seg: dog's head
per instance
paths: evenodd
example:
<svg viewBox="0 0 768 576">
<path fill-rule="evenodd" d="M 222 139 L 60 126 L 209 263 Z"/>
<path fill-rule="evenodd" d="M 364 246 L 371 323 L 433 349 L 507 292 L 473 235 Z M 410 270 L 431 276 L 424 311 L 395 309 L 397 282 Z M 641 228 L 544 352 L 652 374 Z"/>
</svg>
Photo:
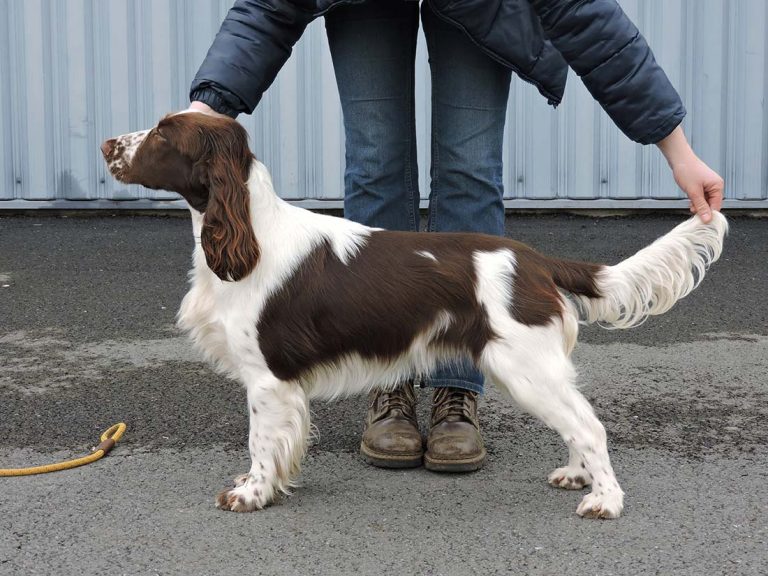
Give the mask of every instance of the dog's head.
<svg viewBox="0 0 768 576">
<path fill-rule="evenodd" d="M 166 116 L 152 129 L 123 135 L 106 141 L 100 146 L 111 174 L 119 181 L 128 184 L 139 184 L 152 189 L 162 189 L 177 192 L 185 198 L 191 207 L 204 214 L 201 236 L 201 243 L 209 267 L 223 280 L 238 281 L 252 272 L 258 260 L 258 247 L 251 223 L 249 197 L 247 185 L 253 156 L 248 147 L 247 133 L 239 123 L 231 119 L 194 112 L 185 112 Z"/>
</svg>

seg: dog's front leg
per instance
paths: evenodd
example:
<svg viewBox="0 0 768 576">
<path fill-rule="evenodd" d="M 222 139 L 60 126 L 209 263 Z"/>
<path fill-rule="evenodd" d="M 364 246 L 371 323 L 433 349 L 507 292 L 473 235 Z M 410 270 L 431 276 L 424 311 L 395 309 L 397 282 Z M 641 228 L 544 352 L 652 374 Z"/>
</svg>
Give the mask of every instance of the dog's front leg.
<svg viewBox="0 0 768 576">
<path fill-rule="evenodd" d="M 279 380 L 271 374 L 259 374 L 249 379 L 247 386 L 248 407 L 250 420 L 249 447 L 251 467 L 249 472 L 236 478 L 234 487 L 224 490 L 217 496 L 216 506 L 225 510 L 244 512 L 260 509 L 271 503 L 280 492 L 288 493 L 299 471 L 308 440 L 310 422 L 307 396 L 298 384 Z"/>
</svg>

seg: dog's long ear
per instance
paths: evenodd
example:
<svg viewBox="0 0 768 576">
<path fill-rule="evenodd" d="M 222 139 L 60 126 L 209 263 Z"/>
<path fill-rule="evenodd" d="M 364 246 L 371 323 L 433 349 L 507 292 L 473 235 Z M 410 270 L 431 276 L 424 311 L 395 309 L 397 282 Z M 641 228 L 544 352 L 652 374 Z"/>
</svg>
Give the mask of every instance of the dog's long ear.
<svg viewBox="0 0 768 576">
<path fill-rule="evenodd" d="M 249 192 L 247 187 L 253 156 L 249 149 L 247 132 L 240 124 L 231 119 L 194 112 L 169 115 L 161 120 L 157 128 L 160 137 L 192 163 L 189 180 L 205 193 L 194 195 L 197 204 L 189 203 L 204 214 L 201 236 L 201 244 L 209 268 L 223 281 L 237 281 L 243 279 L 256 267 L 259 257 L 259 248 L 251 222 Z"/>
<path fill-rule="evenodd" d="M 247 134 L 243 127 L 235 121 L 221 120 L 209 129 L 204 129 L 202 136 L 205 140 L 206 153 L 201 161 L 207 164 L 196 168 L 205 170 L 209 192 L 201 235 L 201 243 L 209 268 L 221 279 L 227 281 L 238 281 L 245 277 L 256 267 L 259 257 L 259 248 L 254 232 L 250 215 L 250 200 L 247 185 L 253 157 L 248 147 Z"/>
<path fill-rule="evenodd" d="M 236 165 L 228 158 L 214 156 L 210 161 L 208 174 L 209 184 L 209 198 L 204 217 L 201 238 L 201 243 L 209 268 L 222 280 L 238 281 L 248 275 L 258 263 L 259 250 L 250 218 L 249 195 L 246 185 L 247 179 L 243 180 L 236 170 Z"/>
</svg>

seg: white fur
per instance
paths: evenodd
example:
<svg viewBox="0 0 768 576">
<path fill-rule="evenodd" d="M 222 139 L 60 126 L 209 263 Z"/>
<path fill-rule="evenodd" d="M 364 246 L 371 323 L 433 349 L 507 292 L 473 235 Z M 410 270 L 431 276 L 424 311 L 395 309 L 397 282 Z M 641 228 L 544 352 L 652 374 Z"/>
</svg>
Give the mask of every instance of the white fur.
<svg viewBox="0 0 768 576">
<path fill-rule="evenodd" d="M 641 324 L 651 315 L 658 315 L 667 311 L 679 300 L 696 288 L 703 278 L 708 267 L 720 257 L 724 238 L 728 230 L 728 222 L 720 212 L 713 212 L 711 224 L 705 224 L 698 216 L 694 216 L 634 255 L 614 266 L 606 267 L 598 279 L 598 288 L 603 294 L 603 298 L 591 299 L 581 296 L 575 297 L 587 322 L 599 322 L 605 328 L 627 328 Z"/>
<path fill-rule="evenodd" d="M 198 348 L 222 373 L 241 380 L 240 369 L 245 365 L 265 367 L 265 362 L 256 342 L 254 327 L 267 300 L 291 275 L 312 250 L 325 240 L 329 241 L 337 257 L 344 262 L 355 255 L 360 245 L 371 232 L 366 227 L 349 221 L 313 213 L 290 205 L 274 195 L 271 179 L 265 167 L 259 161 L 254 161 L 248 185 L 250 192 L 252 221 L 261 250 L 259 264 L 251 275 L 239 282 L 223 282 L 208 268 L 201 246 L 196 246 L 193 258 L 194 265 L 191 275 L 192 288 L 183 300 L 178 317 L 178 325 L 189 333 Z M 193 233 L 199 238 L 203 216 L 193 210 Z M 251 337 L 244 336 L 247 330 Z"/>
<path fill-rule="evenodd" d="M 424 250 L 418 250 L 414 252 L 416 254 L 423 257 L 431 260 L 435 262 L 438 262 L 437 258 L 431 252 Z"/>
<path fill-rule="evenodd" d="M 418 335 L 404 355 L 389 361 L 373 361 L 350 351 L 334 362 L 311 367 L 299 381 L 281 381 L 269 371 L 255 332 L 261 312 L 270 296 L 285 283 L 314 248 L 327 240 L 342 263 L 352 260 L 373 229 L 344 220 L 316 214 L 289 205 L 275 195 L 267 169 L 254 161 L 249 182 L 251 218 L 261 254 L 259 264 L 251 274 L 239 282 L 223 282 L 207 267 L 200 245 L 195 247 L 190 291 L 183 300 L 178 318 L 179 326 L 189 332 L 196 346 L 221 372 L 242 382 L 247 390 L 250 419 L 249 449 L 252 463 L 248 474 L 236 478 L 236 486 L 219 495 L 217 505 L 227 510 L 244 511 L 265 507 L 281 492 L 288 492 L 297 474 L 310 430 L 308 397 L 330 398 L 367 391 L 374 387 L 392 387 L 409 375 L 429 372 L 438 360 L 451 357 L 456 351 L 443 349 L 435 342 L 454 320 L 448 311 L 437 312 L 430 329 Z M 605 430 L 575 385 L 576 374 L 569 357 L 577 336 L 578 309 L 568 302 L 563 315 L 542 326 L 528 326 L 516 321 L 508 311 L 514 304 L 516 257 L 511 248 L 491 252 L 476 252 L 473 256 L 476 279 L 476 297 L 487 312 L 488 321 L 496 335 L 483 349 L 479 364 L 489 381 L 495 382 L 519 404 L 558 432 L 569 447 L 569 463 L 551 474 L 548 481 L 555 486 L 575 489 L 591 483 L 593 489 L 576 509 L 580 515 L 615 519 L 623 509 L 623 496 L 608 458 Z M 707 265 L 718 257 L 727 224 L 717 213 L 712 227 L 692 219 L 627 261 L 606 270 L 598 282 L 605 296 L 598 300 L 573 296 L 587 319 L 624 327 L 665 310 L 695 287 Z M 199 239 L 203 217 L 193 210 L 193 233 Z M 436 259 L 431 253 L 416 252 L 427 259 Z"/>
</svg>

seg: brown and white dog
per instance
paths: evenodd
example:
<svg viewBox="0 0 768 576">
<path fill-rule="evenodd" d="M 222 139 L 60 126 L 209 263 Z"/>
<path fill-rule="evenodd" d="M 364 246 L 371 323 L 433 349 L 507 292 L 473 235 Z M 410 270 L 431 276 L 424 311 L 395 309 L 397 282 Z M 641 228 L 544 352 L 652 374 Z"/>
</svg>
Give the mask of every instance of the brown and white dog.
<svg viewBox="0 0 768 576">
<path fill-rule="evenodd" d="M 488 379 L 562 436 L 569 449 L 568 464 L 551 472 L 548 483 L 568 490 L 593 485 L 576 510 L 580 516 L 616 518 L 623 509 L 623 496 L 608 457 L 605 430 L 575 384 L 575 372 L 569 357 L 575 344 L 580 320 L 622 329 L 639 324 L 650 315 L 662 314 L 699 284 L 707 267 L 720 256 L 727 220 L 717 212 L 709 225 L 693 217 L 628 259 L 612 267 L 545 257 L 523 244 L 503 238 L 472 234 L 407 233 L 380 230 L 291 206 L 276 196 L 268 171 L 249 151 L 246 131 L 235 121 L 192 112 L 166 116 L 153 129 L 108 140 L 101 147 L 111 172 L 119 181 L 179 192 L 189 203 L 196 242 L 190 290 L 182 302 L 177 321 L 215 368 L 245 385 L 249 405 L 251 469 L 215 499 L 219 508 L 245 512 L 264 507 L 294 484 L 310 432 L 308 399 L 366 392 L 375 387 L 393 387 L 409 376 L 428 373 L 438 361 L 468 354 Z"/>
</svg>

